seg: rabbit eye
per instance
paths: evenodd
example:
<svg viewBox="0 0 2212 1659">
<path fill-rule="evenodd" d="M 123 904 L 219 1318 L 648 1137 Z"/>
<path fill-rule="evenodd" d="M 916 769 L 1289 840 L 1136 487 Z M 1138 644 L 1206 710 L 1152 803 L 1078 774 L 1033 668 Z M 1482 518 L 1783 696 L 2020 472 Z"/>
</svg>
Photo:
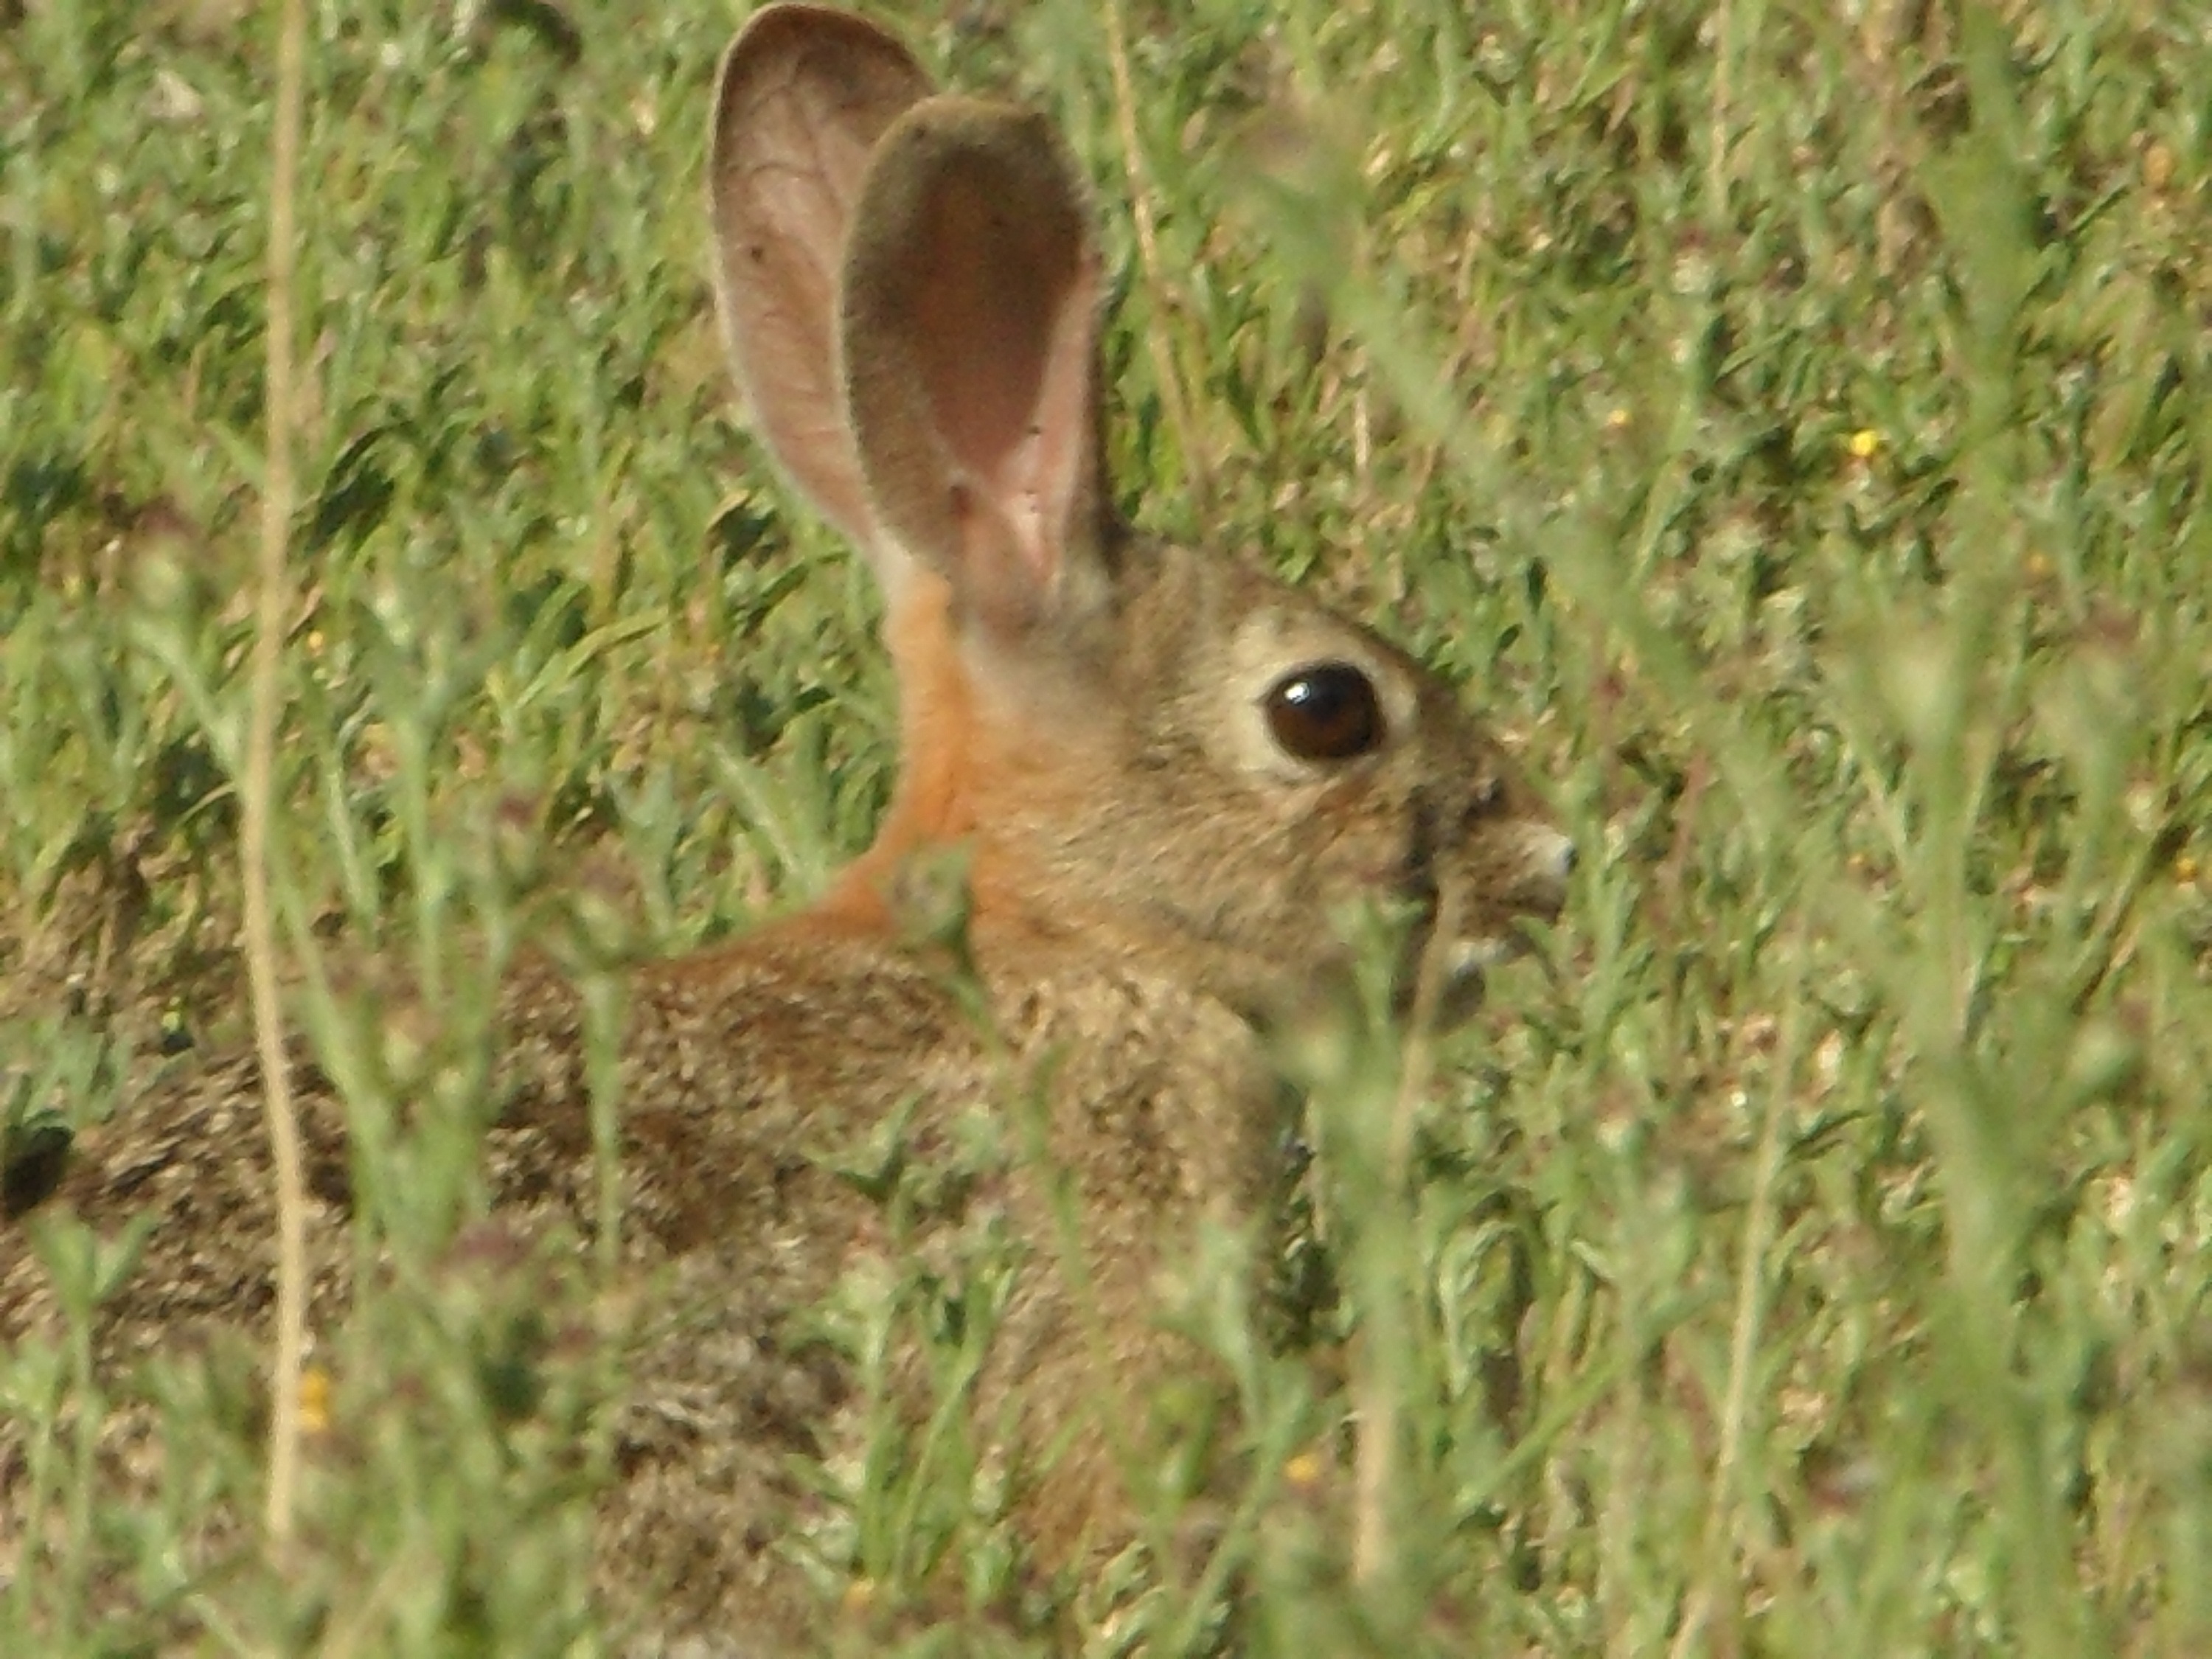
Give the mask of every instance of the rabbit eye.
<svg viewBox="0 0 2212 1659">
<path fill-rule="evenodd" d="M 1316 763 L 1347 761 L 1379 748 L 1385 733 L 1385 720 L 1373 683 L 1365 672 L 1350 663 L 1332 661 L 1303 666 L 1274 684 L 1262 702 L 1269 729 L 1278 745 L 1297 760 Z"/>
</svg>

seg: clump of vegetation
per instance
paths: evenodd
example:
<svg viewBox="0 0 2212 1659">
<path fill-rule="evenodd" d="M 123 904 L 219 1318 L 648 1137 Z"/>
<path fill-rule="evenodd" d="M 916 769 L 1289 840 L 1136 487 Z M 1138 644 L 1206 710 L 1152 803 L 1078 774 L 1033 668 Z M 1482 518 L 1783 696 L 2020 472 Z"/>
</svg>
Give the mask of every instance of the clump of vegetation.
<svg viewBox="0 0 2212 1659">
<path fill-rule="evenodd" d="M 1020 1572 L 990 1471 L 886 1419 L 880 1456 L 821 1472 L 852 1517 L 799 1544 L 878 1642 L 1037 1651 L 1086 1613 L 1097 1650 L 2125 1653 L 2200 1650 L 2212 1635 L 2212 47 L 2173 8 L 1598 4 L 1492 16 L 1422 1 L 974 9 L 914 39 L 948 82 L 1016 92 L 1054 109 L 1111 206 L 1117 485 L 1153 529 L 1260 550 L 1455 677 L 1554 796 L 1585 853 L 1567 915 L 1473 1027 L 1425 1060 L 1407 1190 L 1381 1176 L 1405 1054 L 1387 1019 L 1341 1051 L 1301 1057 L 1316 1083 L 1309 1229 L 1336 1259 L 1311 1308 L 1354 1383 L 1380 1380 L 1397 1427 L 1387 1551 L 1359 1560 L 1330 1468 L 1374 1399 L 1322 1363 L 1272 1370 L 1243 1309 L 1201 1294 L 1180 1316 L 1246 1369 L 1255 1498 L 1220 1527 L 1219 1577 L 1066 1611 Z M 521 940 L 568 959 L 667 952 L 720 937 L 793 896 L 863 842 L 887 790 L 895 726 L 871 603 L 833 535 L 795 512 L 729 408 L 696 208 L 706 94 L 728 18 L 380 5 L 321 14 L 312 47 L 301 312 L 310 407 L 280 753 L 278 915 L 297 976 L 292 1008 L 350 1091 L 447 1103 L 466 1127 L 486 1066 L 485 964 Z M 33 1183 L 58 1131 L 97 1132 L 162 1069 L 205 1064 L 240 1029 L 234 805 L 259 447 L 268 40 L 224 7 L 31 4 L 0 26 L 0 1091 L 9 1165 Z M 188 1373 L 153 1364 L 139 1401 L 171 1454 L 162 1503 L 110 1513 L 90 1501 L 83 1353 L 31 1346 L 0 1357 L 0 1406 L 27 1449 L 0 1475 L 0 1650 L 351 1644 L 363 1651 L 587 1649 L 601 1638 L 582 1593 L 597 1401 L 591 1266 L 495 1260 L 472 1230 L 466 1128 L 372 1143 L 353 1172 L 372 1243 L 404 1267 L 367 1285 L 331 1342 L 324 1452 L 290 1561 L 235 1551 L 201 1522 L 257 1480 L 258 1355 Z M 989 1263 L 933 1290 L 956 1392 Z M 49 1267 L 88 1304 L 129 1241 L 57 1237 Z M 823 1311 L 825 1331 L 864 1358 L 896 1297 L 869 1285 Z"/>
</svg>

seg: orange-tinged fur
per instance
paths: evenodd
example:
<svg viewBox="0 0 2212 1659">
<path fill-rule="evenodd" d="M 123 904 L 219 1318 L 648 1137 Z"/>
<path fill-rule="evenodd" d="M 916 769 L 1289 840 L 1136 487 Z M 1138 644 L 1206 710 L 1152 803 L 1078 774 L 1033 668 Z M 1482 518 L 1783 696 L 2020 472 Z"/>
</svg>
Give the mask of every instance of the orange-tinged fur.
<svg viewBox="0 0 2212 1659">
<path fill-rule="evenodd" d="M 823 917 L 850 917 L 887 930 L 893 925 L 884 896 L 902 861 L 926 845 L 955 843 L 974 834 L 976 825 L 971 735 L 975 724 L 972 693 L 956 647 L 951 585 L 940 576 L 924 574 L 884 620 L 884 637 L 900 687 L 902 769 L 884 820 L 869 849 L 847 866 L 815 908 Z"/>
</svg>

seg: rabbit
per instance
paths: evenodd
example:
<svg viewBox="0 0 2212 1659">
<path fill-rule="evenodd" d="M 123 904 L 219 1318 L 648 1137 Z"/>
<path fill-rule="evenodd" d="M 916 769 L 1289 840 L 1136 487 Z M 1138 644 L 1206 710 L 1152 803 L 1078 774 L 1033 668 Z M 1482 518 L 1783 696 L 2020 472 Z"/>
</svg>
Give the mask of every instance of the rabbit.
<svg viewBox="0 0 2212 1659">
<path fill-rule="evenodd" d="M 1559 913 L 1572 847 L 1443 682 L 1373 633 L 1230 551 L 1149 539 L 1117 517 L 1105 474 L 1099 256 L 1077 172 L 1047 120 L 1024 108 L 938 92 L 908 52 L 872 22 L 811 4 L 772 4 L 744 26 L 721 62 L 706 162 L 716 309 L 753 426 L 788 482 L 856 546 L 876 580 L 900 702 L 901 772 L 878 836 L 814 903 L 717 948 L 625 973 L 618 1103 L 623 1271 L 639 1289 L 596 1557 L 610 1617 L 657 1640 L 745 1632 L 744 1651 L 819 1651 L 825 1613 L 781 1543 L 818 1503 L 791 1455 L 830 1456 L 852 1392 L 844 1364 L 808 1338 L 807 1311 L 890 1247 L 882 1198 L 839 1159 L 893 1127 L 917 1161 L 945 1153 L 983 1113 L 1009 1151 L 984 1178 L 943 1195 L 939 1227 L 1000 1217 L 1018 1255 L 975 1401 L 1024 1473 L 1013 1517 L 1042 1562 L 1078 1565 L 1132 1536 L 1132 1471 L 1158 1465 L 1147 1403 L 1163 1381 L 1212 1375 L 1199 1345 L 1160 1322 L 1161 1285 L 1205 1237 L 1260 1240 L 1285 1193 L 1297 1100 L 1270 1055 L 1269 1028 L 1310 1005 L 1351 966 L 1331 915 L 1358 900 L 1404 903 L 1416 918 L 1400 972 L 1403 998 L 1456 1018 L 1527 920 Z M 155 1218 L 137 1272 L 96 1314 L 106 1370 L 204 1327 L 256 1330 L 270 1300 L 268 1182 L 256 1072 L 241 1058 L 151 1096 L 76 1151 L 49 1205 L 107 1229 L 135 1212 Z M 523 1241 L 590 1234 L 598 1188 L 579 992 L 544 965 L 517 970 L 503 1000 L 499 1109 L 483 1150 L 493 1219 Z M 343 1322 L 349 1284 L 346 1115 L 334 1089 L 305 1068 L 319 1330 Z M 0 1337 L 58 1328 L 45 1277 L 20 1249 L 0 1255 Z M 144 1417 L 117 1425 L 116 1467 L 134 1467 L 155 1433 Z"/>
</svg>

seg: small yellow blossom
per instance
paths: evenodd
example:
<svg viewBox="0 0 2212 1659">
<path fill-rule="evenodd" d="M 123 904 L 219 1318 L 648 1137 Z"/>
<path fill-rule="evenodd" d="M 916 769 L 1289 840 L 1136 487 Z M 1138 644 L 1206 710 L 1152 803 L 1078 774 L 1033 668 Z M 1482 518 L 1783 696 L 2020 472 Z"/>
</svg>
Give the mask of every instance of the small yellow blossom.
<svg viewBox="0 0 2212 1659">
<path fill-rule="evenodd" d="M 1853 431 L 1848 441 L 1847 447 L 1850 454 L 1856 459 L 1863 461 L 1871 459 L 1881 447 L 1881 434 L 1870 428 L 1863 428 Z"/>
<path fill-rule="evenodd" d="M 331 1424 L 331 1381 L 329 1372 L 318 1366 L 308 1366 L 302 1370 L 300 1379 L 300 1421 L 302 1431 L 308 1435 L 319 1435 L 328 1431 Z"/>
<path fill-rule="evenodd" d="M 1310 1490 L 1320 1483 L 1323 1472 L 1322 1462 L 1317 1455 L 1310 1451 L 1298 1453 L 1289 1459 L 1284 1467 L 1285 1480 L 1293 1489 Z"/>
<path fill-rule="evenodd" d="M 2183 884 L 2193 884 L 2199 876 L 2200 867 L 2197 857 L 2185 853 L 2176 858 L 2173 867 L 2177 880 Z"/>
<path fill-rule="evenodd" d="M 1632 417 L 1630 410 L 1624 406 L 1615 406 L 1608 411 L 1604 419 L 1604 424 L 1607 430 L 1617 433 L 1624 430 L 1630 425 Z"/>
</svg>

